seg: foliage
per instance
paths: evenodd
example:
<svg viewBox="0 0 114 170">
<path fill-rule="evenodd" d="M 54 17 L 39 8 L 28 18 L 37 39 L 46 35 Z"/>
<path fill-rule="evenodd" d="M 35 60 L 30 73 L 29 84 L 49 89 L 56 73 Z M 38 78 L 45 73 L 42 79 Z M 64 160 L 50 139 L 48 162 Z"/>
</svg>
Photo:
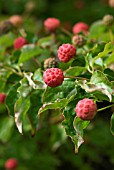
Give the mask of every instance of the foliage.
<svg viewBox="0 0 114 170">
<path fill-rule="evenodd" d="M 57 56 L 57 51 L 60 45 L 64 43 L 68 43 L 72 44 L 72 40 L 73 34 L 67 30 L 61 27 L 54 33 L 45 32 L 42 22 L 42 27 L 34 28 L 30 29 L 27 27 L 28 23 L 24 22 L 23 27 L 15 28 L 6 33 L 3 33 L 0 39 L 0 92 L 4 92 L 6 95 L 6 99 L 5 104 L 0 105 L 1 122 L 0 129 L 0 139 L 3 144 L 11 139 L 11 138 L 17 130 L 24 136 L 20 137 L 19 134 L 13 138 L 14 142 L 19 141 L 23 143 L 23 147 L 19 146 L 24 154 L 26 149 L 30 150 L 27 155 L 25 154 L 25 162 L 30 160 L 31 156 L 30 152 L 33 152 L 36 158 L 36 150 L 40 152 L 40 148 L 35 146 L 29 148 L 31 141 L 28 141 L 28 149 L 26 147 L 26 141 L 22 141 L 30 135 L 34 137 L 33 141 L 42 141 L 42 150 L 42 154 L 37 153 L 39 158 L 39 163 L 43 161 L 44 155 L 48 158 L 47 162 L 41 164 L 41 169 L 44 170 L 48 166 L 53 170 L 55 166 L 60 166 L 59 158 L 53 157 L 48 151 L 52 149 L 54 153 L 66 140 L 67 136 L 69 136 L 74 144 L 76 155 L 80 146 L 85 140 L 85 145 L 83 146 L 89 150 L 87 154 L 83 153 L 83 148 L 81 154 L 86 157 L 90 156 L 89 154 L 93 148 L 88 148 L 89 138 L 92 138 L 92 145 L 96 147 L 98 146 L 103 147 L 101 142 L 102 130 L 100 127 L 101 123 L 104 129 L 110 121 L 110 134 L 106 131 L 105 133 L 111 138 L 111 132 L 114 136 L 114 115 L 113 111 L 114 101 L 114 39 L 113 41 L 114 33 L 114 24 L 111 28 L 103 24 L 102 20 L 93 22 L 89 28 L 89 32 L 87 35 L 80 33 L 87 42 L 81 47 L 76 47 L 76 54 L 69 62 L 65 63 L 60 62 Z M 47 87 L 43 80 L 43 74 L 45 70 L 44 65 L 45 60 L 51 57 L 56 59 L 58 68 L 62 69 L 65 77 L 63 84 L 55 88 Z M 94 100 L 98 108 L 97 114 L 93 123 L 89 121 L 84 121 L 77 117 L 74 109 L 79 100 L 84 98 L 89 98 Z M 14 50 L 13 44 L 15 39 L 20 36 L 22 36 L 27 39 L 28 43 L 18 50 Z M 104 121 L 97 119 L 100 113 L 106 109 L 107 122 L 105 126 Z M 93 169 L 80 159 L 79 160 L 85 164 L 85 169 Z M 108 108 L 112 108 L 109 121 Z M 21 158 L 21 153 L 17 156 L 18 150 L 14 155 Z M 73 162 L 75 167 L 80 168 L 81 164 L 77 165 Z M 94 139 L 98 132 L 97 143 Z M 111 149 L 110 152 L 112 161 L 113 163 L 113 157 Z M 50 145 L 44 150 L 43 148 L 46 144 Z M 101 151 L 95 151 L 96 157 Z M 105 138 L 104 141 L 110 143 L 107 138 Z M 37 167 L 37 162 L 35 162 L 34 169 Z M 46 137 L 46 141 L 43 142 L 43 137 Z M 50 134 L 54 134 L 51 139 Z M 104 146 L 108 147 L 106 142 Z M 2 167 L 3 163 L 4 162 L 0 162 Z M 96 124 L 97 130 L 94 128 Z M 13 147 L 9 146 L 9 150 Z M 25 17 L 23 21 L 26 21 Z M 29 19 L 28 22 L 32 22 Z M 107 156 L 110 153 L 106 153 Z M 100 161 L 96 159 L 96 161 Z"/>
</svg>

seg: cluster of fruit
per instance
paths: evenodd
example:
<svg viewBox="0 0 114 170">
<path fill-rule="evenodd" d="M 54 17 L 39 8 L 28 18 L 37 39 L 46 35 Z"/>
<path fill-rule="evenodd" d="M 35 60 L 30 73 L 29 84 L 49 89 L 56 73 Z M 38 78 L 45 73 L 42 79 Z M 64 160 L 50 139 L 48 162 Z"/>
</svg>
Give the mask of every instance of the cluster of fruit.
<svg viewBox="0 0 114 170">
<path fill-rule="evenodd" d="M 86 35 L 87 35 L 89 30 L 89 26 L 85 23 L 84 22 L 81 22 L 77 23 L 73 26 L 72 31 L 74 35 L 72 38 L 72 44 L 67 43 L 60 46 L 57 52 L 58 59 L 62 62 L 66 63 L 70 61 L 70 59 L 76 55 L 76 46 L 80 46 L 79 47 L 84 45 L 85 41 L 84 37 L 83 34 L 85 34 Z M 92 99 L 85 98 L 77 103 L 75 110 L 76 111 L 76 115 L 82 119 L 83 120 L 89 120 L 93 119 L 97 111 L 97 107 L 95 103 L 94 103 Z M 43 75 L 43 79 L 47 86 L 54 87 L 61 85 L 63 83 L 64 79 L 65 78 L 62 70 L 54 67 L 55 68 L 47 68 L 45 71 Z M 60 26 L 60 20 L 56 18 L 49 18 L 44 21 L 44 26 L 46 30 L 52 33 L 56 32 L 56 31 Z M 24 46 L 24 45 L 28 44 L 27 40 L 23 37 L 18 37 L 14 42 L 14 49 L 17 50 Z M 20 16 L 12 16 L 9 21 L 16 27 L 22 24 L 23 20 Z M 5 99 L 5 94 L 0 94 L 0 102 L 4 103 Z M 110 16 L 108 16 L 108 20 L 106 16 L 106 18 L 104 18 L 104 21 L 107 25 L 107 20 L 109 21 Z M 82 34 L 78 34 L 81 32 L 84 33 Z M 53 60 L 52 57 L 51 60 Z"/>
<path fill-rule="evenodd" d="M 60 61 L 65 63 L 69 62 L 72 57 L 76 55 L 76 46 L 83 46 L 85 41 L 84 36 L 77 33 L 83 32 L 83 34 L 87 35 L 89 30 L 89 26 L 85 23 L 83 22 L 79 22 L 74 25 L 72 29 L 74 35 L 72 39 L 72 41 L 73 45 L 68 43 L 66 44 L 62 44 L 59 48 L 57 52 L 58 58 Z M 89 120 L 93 119 L 95 115 L 97 110 L 97 106 L 96 105 L 93 101 L 92 99 L 84 99 L 80 101 L 79 102 L 76 106 L 76 110 L 75 108 L 76 114 L 77 116 L 84 120 Z M 62 70 L 58 68 L 47 68 L 43 75 L 43 79 L 47 86 L 54 87 L 56 87 L 62 84 L 65 78 Z M 60 23 L 59 19 L 55 18 L 49 18 L 44 21 L 44 23 L 45 29 L 50 32 L 54 32 L 60 27 Z M 15 50 L 19 49 L 28 43 L 26 39 L 22 37 L 18 37 L 14 42 L 14 48 Z M 13 24 L 14 22 L 16 26 L 18 22 L 18 25 L 22 23 L 22 19 L 21 21 L 20 18 L 14 18 L 13 22 Z M 52 61 L 52 58 L 51 59 Z"/>
<path fill-rule="evenodd" d="M 82 22 L 79 22 L 75 24 L 72 29 L 72 38 L 71 43 L 67 43 L 61 44 L 58 48 L 56 52 L 57 54 L 57 60 L 65 64 L 69 62 L 71 60 L 77 55 L 78 47 L 84 47 L 82 46 L 86 44 L 86 38 L 89 34 L 89 27 L 86 23 Z M 54 58 L 49 58 L 44 61 L 44 67 L 45 71 L 43 73 L 43 80 L 46 85 L 52 88 L 62 85 L 67 77 L 65 77 L 64 72 L 61 68 L 57 67 L 56 63 L 56 59 L 53 57 Z M 83 120 L 92 120 L 96 114 L 97 110 L 97 106 L 92 99 L 86 98 L 83 99 L 78 101 L 75 108 L 76 116 Z M 44 26 L 47 31 L 51 34 L 54 35 L 56 31 L 60 28 L 61 28 L 61 24 L 59 19 L 55 18 L 49 18 L 44 21 Z M 19 50 L 25 45 L 29 44 L 28 40 L 24 37 L 20 36 L 14 40 L 14 51 Z M 11 24 L 15 27 L 19 27 L 23 22 L 23 20 L 21 16 L 16 16 L 18 15 L 10 17 L 10 19 L 6 22 Z M 104 25 L 107 26 L 112 26 L 114 22 L 114 20 L 113 16 L 109 15 L 106 15 L 102 20 Z M 2 93 L 0 95 L 0 103 L 4 103 L 5 101 L 6 95 Z"/>
</svg>

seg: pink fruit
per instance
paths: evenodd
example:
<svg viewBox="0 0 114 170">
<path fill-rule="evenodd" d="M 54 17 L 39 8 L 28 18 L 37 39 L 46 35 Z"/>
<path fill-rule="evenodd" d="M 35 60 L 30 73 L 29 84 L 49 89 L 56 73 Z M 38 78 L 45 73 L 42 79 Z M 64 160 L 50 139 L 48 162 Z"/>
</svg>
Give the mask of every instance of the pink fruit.
<svg viewBox="0 0 114 170">
<path fill-rule="evenodd" d="M 76 49 L 73 45 L 69 44 L 61 44 L 63 45 L 59 47 L 58 52 L 58 57 L 61 62 L 65 62 L 65 63 L 69 61 L 76 53 Z"/>
<path fill-rule="evenodd" d="M 89 29 L 89 27 L 86 23 L 82 22 L 80 22 L 76 23 L 73 27 L 72 30 L 74 34 L 78 34 L 80 32 L 84 32 L 82 33 L 87 34 Z"/>
<path fill-rule="evenodd" d="M 64 76 L 62 70 L 58 68 L 49 68 L 44 72 L 43 77 L 43 79 L 46 84 L 51 87 L 55 87 L 61 85 L 64 80 Z"/>
<path fill-rule="evenodd" d="M 72 38 L 72 43 L 77 46 L 80 47 L 81 47 L 85 44 L 85 40 L 83 36 L 81 35 L 74 35 Z"/>
<path fill-rule="evenodd" d="M 103 19 L 103 24 L 107 26 L 112 26 L 114 23 L 114 17 L 112 15 L 108 14 L 104 16 Z"/>
<path fill-rule="evenodd" d="M 44 25 L 47 30 L 51 32 L 57 31 L 55 30 L 60 27 L 60 23 L 59 19 L 55 18 L 48 18 L 44 21 Z"/>
<path fill-rule="evenodd" d="M 20 37 L 16 39 L 15 38 L 14 45 L 14 49 L 19 49 L 26 44 L 27 44 L 27 40 L 25 38 L 21 37 Z"/>
<path fill-rule="evenodd" d="M 81 118 L 83 120 L 89 120 L 93 119 L 96 114 L 97 110 L 97 106 L 96 105 L 92 99 L 85 98 L 85 99 L 79 101 L 77 104 L 75 109 L 77 117 Z"/>
<path fill-rule="evenodd" d="M 109 0 L 109 6 L 113 8 L 114 8 L 114 0 Z"/>
<path fill-rule="evenodd" d="M 6 95 L 4 93 L 0 93 L 0 103 L 4 103 L 6 98 Z"/>
<path fill-rule="evenodd" d="M 13 25 L 17 27 L 21 25 L 22 25 L 23 21 L 23 18 L 21 16 L 17 15 L 12 15 L 14 16 L 11 16 L 9 20 Z"/>
<path fill-rule="evenodd" d="M 15 170 L 16 169 L 18 165 L 18 161 L 16 159 L 12 158 L 8 159 L 5 163 L 5 166 L 6 170 Z"/>
</svg>

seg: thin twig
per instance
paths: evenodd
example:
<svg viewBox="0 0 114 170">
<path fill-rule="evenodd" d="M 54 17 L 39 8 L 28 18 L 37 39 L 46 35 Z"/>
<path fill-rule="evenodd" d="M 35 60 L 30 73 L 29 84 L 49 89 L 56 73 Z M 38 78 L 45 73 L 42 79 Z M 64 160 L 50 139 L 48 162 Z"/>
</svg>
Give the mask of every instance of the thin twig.
<svg viewBox="0 0 114 170">
<path fill-rule="evenodd" d="M 89 79 L 81 77 L 69 76 L 65 76 L 65 78 L 71 78 L 76 79 L 89 80 Z"/>
<path fill-rule="evenodd" d="M 97 110 L 97 112 L 102 111 L 113 106 L 114 106 L 114 104 L 107 106 Z"/>
<path fill-rule="evenodd" d="M 40 67 L 41 67 L 41 63 L 34 57 L 31 59 Z"/>
</svg>

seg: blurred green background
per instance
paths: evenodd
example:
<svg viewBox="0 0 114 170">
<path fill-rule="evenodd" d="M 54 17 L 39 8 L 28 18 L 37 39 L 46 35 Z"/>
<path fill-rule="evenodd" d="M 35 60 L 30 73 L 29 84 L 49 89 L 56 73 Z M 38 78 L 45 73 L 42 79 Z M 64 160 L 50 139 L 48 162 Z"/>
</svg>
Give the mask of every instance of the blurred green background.
<svg viewBox="0 0 114 170">
<path fill-rule="evenodd" d="M 0 0 L 0 15 L 11 15 L 15 14 L 26 15 L 33 16 L 38 19 L 44 19 L 48 17 L 56 17 L 60 19 L 62 21 L 71 22 L 72 24 L 76 22 L 81 20 L 86 22 L 89 24 L 93 22 L 94 20 L 101 19 L 106 13 L 114 14 L 114 12 L 113 8 L 110 7 L 108 3 L 108 0 L 94 0 L 96 1 L 88 0 L 7 0 L 9 1 Z"/>
<path fill-rule="evenodd" d="M 84 136 L 85 142 L 81 147 L 78 155 L 75 155 L 74 150 L 74 146 L 70 139 L 65 137 L 65 132 L 62 130 L 61 125 L 48 126 L 48 124 L 46 128 L 40 130 L 35 137 L 31 137 L 31 135 L 29 131 L 30 127 L 28 126 L 24 127 L 27 133 L 20 135 L 15 126 L 13 118 L 7 118 L 7 111 L 2 104 L 0 107 L 0 170 L 4 170 L 4 164 L 7 159 L 12 157 L 17 159 L 19 161 L 19 165 L 18 170 L 64 170 L 62 169 L 69 170 L 114 170 L 114 139 L 110 131 L 109 126 L 110 122 L 111 110 L 107 109 L 105 112 L 101 112 L 96 116 L 95 120 L 91 123 L 86 131 Z M 0 20 L 8 17 L 14 14 L 18 14 L 28 18 L 32 20 L 42 21 L 48 17 L 56 17 L 60 19 L 63 23 L 69 23 L 72 25 L 79 21 L 83 21 L 90 24 L 97 20 L 101 19 L 106 14 L 114 14 L 114 9 L 110 7 L 107 0 L 94 0 L 96 1 L 88 0 L 7 0 L 9 1 L 0 0 Z"/>
</svg>

